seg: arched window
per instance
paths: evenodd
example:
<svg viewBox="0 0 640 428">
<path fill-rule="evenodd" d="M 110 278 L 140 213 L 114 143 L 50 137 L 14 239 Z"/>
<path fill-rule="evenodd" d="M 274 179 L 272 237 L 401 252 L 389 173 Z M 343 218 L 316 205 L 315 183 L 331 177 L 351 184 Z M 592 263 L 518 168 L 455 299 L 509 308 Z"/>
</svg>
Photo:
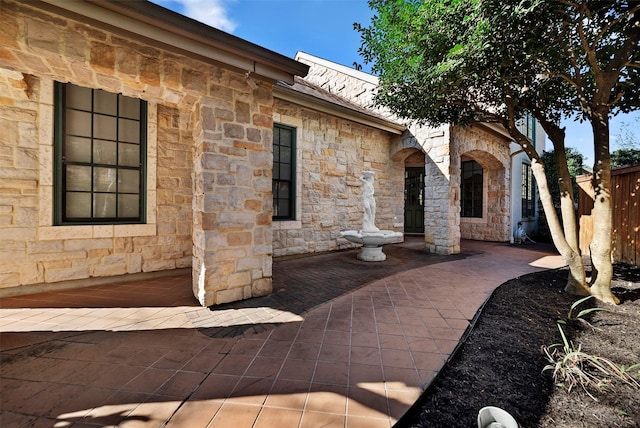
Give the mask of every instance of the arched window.
<svg viewBox="0 0 640 428">
<path fill-rule="evenodd" d="M 473 160 L 462 162 L 461 197 L 461 217 L 483 218 L 483 170 L 481 165 Z"/>
</svg>

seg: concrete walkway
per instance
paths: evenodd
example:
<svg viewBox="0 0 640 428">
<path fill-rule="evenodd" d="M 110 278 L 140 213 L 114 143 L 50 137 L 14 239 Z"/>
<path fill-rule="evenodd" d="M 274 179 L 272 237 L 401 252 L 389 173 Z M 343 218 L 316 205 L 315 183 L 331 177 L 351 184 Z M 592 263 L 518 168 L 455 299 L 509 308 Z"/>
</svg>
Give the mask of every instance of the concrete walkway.
<svg viewBox="0 0 640 428">
<path fill-rule="evenodd" d="M 0 427 L 94 427 L 98 426 L 147 427 L 389 427 L 403 415 L 441 368 L 480 306 L 495 287 L 509 279 L 535 271 L 564 266 L 561 258 L 541 245 L 519 246 L 465 240 L 460 256 L 439 256 L 425 253 L 419 238 L 408 237 L 405 243 L 384 248 L 389 260 L 381 264 L 356 261 L 356 250 L 274 262 L 274 291 L 273 295 L 208 309 L 199 307 L 191 293 L 191 278 L 181 276 L 0 299 Z"/>
</svg>

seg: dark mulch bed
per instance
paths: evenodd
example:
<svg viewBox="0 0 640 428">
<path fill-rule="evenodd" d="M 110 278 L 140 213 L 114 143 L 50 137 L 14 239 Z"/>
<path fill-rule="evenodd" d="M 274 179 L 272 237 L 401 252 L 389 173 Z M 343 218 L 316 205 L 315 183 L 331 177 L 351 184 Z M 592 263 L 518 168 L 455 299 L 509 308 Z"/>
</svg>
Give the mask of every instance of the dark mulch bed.
<svg viewBox="0 0 640 428">
<path fill-rule="evenodd" d="M 411 410 L 397 423 L 396 427 L 476 427 L 478 410 L 485 406 L 497 406 L 510 412 L 522 427 L 640 427 L 640 391 L 616 380 L 603 392 L 592 392 L 597 401 L 592 400 L 578 385 L 570 392 L 554 384 L 549 371 L 541 372 L 547 363 L 541 350 L 541 346 L 562 342 L 556 321 L 567 318 L 569 307 L 579 298 L 562 292 L 568 275 L 565 269 L 532 274 L 511 280 L 497 288 L 480 313 L 464 344 Z M 584 352 L 607 358 L 618 364 L 627 366 L 640 362 L 640 269 L 616 264 L 612 289 L 622 302 L 619 306 L 601 305 L 608 310 L 594 312 L 586 317 L 593 329 L 583 322 L 569 321 L 563 327 L 574 344 L 580 344 Z M 580 309 L 599 304 L 590 298 Z M 634 378 L 640 378 L 636 368 Z"/>
</svg>

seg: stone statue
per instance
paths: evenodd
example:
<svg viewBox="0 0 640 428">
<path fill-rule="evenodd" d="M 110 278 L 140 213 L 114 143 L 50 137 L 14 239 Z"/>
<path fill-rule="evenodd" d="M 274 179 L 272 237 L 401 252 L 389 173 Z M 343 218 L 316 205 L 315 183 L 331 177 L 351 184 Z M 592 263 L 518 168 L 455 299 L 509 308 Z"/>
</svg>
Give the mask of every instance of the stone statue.
<svg viewBox="0 0 640 428">
<path fill-rule="evenodd" d="M 403 233 L 390 230 L 380 230 L 375 226 L 376 204 L 374 193 L 373 179 L 374 171 L 363 171 L 359 178 L 363 185 L 363 189 L 362 196 L 364 211 L 363 221 L 361 230 L 351 230 L 341 231 L 340 235 L 347 240 L 353 243 L 362 244 L 361 250 L 357 257 L 360 260 L 368 262 L 377 262 L 386 260 L 386 256 L 381 249 L 384 244 L 401 242 L 403 238 Z"/>
<path fill-rule="evenodd" d="M 380 230 L 375 225 L 376 204 L 374 194 L 373 178 L 374 172 L 372 171 L 363 171 L 361 176 L 359 178 L 363 183 L 363 189 L 362 196 L 364 211 L 362 229 L 364 232 L 376 231 Z"/>
</svg>

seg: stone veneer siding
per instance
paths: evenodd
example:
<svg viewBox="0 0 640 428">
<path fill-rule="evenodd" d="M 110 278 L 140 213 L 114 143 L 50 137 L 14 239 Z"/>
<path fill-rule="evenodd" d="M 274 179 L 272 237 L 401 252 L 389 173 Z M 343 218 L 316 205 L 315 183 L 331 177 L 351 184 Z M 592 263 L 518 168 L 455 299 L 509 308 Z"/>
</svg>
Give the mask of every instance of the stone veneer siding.
<svg viewBox="0 0 640 428">
<path fill-rule="evenodd" d="M 453 179 L 452 184 L 458 192 L 457 201 L 459 207 L 459 201 L 461 164 L 462 160 L 476 160 L 483 168 L 483 181 L 484 187 L 483 218 L 466 218 L 458 216 L 460 220 L 460 230 L 461 238 L 479 240 L 504 242 L 510 240 L 510 199 L 509 194 L 510 166 L 509 143 L 505 139 L 494 134 L 477 125 L 467 127 L 452 127 L 452 158 L 456 160 L 452 167 L 452 177 L 458 177 L 455 184 Z"/>
<path fill-rule="evenodd" d="M 226 73 L 211 88 L 210 95 L 202 98 L 195 126 L 196 139 L 195 146 L 194 255 L 193 283 L 196 296 L 204 305 L 219 304 L 269 294 L 272 289 L 271 277 L 272 269 L 272 181 L 273 100 L 270 85 L 262 84 L 255 90 L 250 90 L 244 77 Z"/>
<path fill-rule="evenodd" d="M 190 139 L 183 142 L 175 125 L 176 110 L 172 108 L 150 104 L 147 160 L 149 172 L 147 198 L 147 224 L 137 225 L 52 226 L 53 210 L 53 80 L 31 76 L 25 79 L 21 73 L 0 69 L 0 89 L 5 96 L 0 102 L 0 126 L 4 156 L 0 158 L 0 208 L 4 214 L 1 218 L 0 283 L 3 288 L 30 284 L 47 283 L 187 267 L 191 266 L 191 154 Z"/>
<path fill-rule="evenodd" d="M 375 111 L 378 110 L 374 103 L 374 98 L 378 84 L 378 78 L 369 74 L 350 69 L 346 72 L 347 67 L 341 66 L 333 67 L 337 64 L 322 61 L 322 62 L 317 61 L 313 58 L 308 58 L 304 56 L 296 58 L 301 62 L 307 64 L 310 68 L 305 80 L 312 82 L 330 93 L 338 94 L 356 104 Z M 385 117 L 391 117 L 391 114 L 383 110 L 377 112 Z"/>
<path fill-rule="evenodd" d="M 363 170 L 375 170 L 376 224 L 380 229 L 402 230 L 393 226 L 403 219 L 403 180 L 404 163 L 391 160 L 389 154 L 390 142 L 394 136 L 384 131 L 379 130 L 281 100 L 275 100 L 273 121 L 296 128 L 297 146 L 297 188 L 296 219 L 292 221 L 273 221 L 273 244 L 274 256 L 321 252 L 355 246 L 339 235 L 342 230 L 358 230 L 362 227 L 363 209 L 361 196 L 362 184 L 358 178 Z"/>
<path fill-rule="evenodd" d="M 28 3 L 0 0 L 2 13 L 0 32 L 0 193 L 0 288 L 49 283 L 193 266 L 194 292 L 204 306 L 268 293 L 271 289 L 271 175 L 272 101 L 270 84 L 258 81 L 259 88 L 253 92 L 242 74 L 134 41 L 33 7 Z M 147 202 L 147 224 L 131 225 L 53 226 L 53 84 L 55 80 L 145 99 L 149 104 Z"/>
</svg>

